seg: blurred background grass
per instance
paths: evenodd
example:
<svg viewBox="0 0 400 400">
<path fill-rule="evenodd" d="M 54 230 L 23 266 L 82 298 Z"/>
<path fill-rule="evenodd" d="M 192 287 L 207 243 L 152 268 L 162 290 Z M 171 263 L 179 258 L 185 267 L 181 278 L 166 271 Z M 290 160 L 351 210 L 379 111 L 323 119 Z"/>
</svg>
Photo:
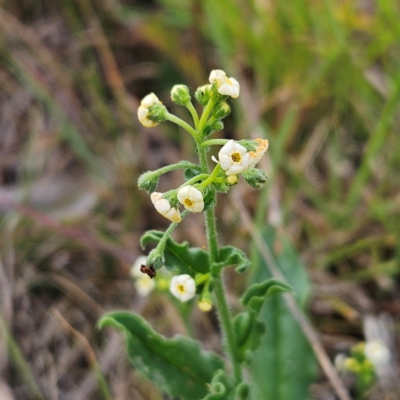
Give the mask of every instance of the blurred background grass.
<svg viewBox="0 0 400 400">
<path fill-rule="evenodd" d="M 176 127 L 165 124 L 149 130 L 140 126 L 135 115 L 139 100 L 153 90 L 175 114 L 188 117 L 169 100 L 169 91 L 174 83 L 186 83 L 193 90 L 206 82 L 210 69 L 221 68 L 241 82 L 241 93 L 222 135 L 229 138 L 266 137 L 270 142 L 269 158 L 263 167 L 271 177 L 266 189 L 259 193 L 240 185 L 236 189 L 261 229 L 270 221 L 282 227 L 299 253 L 313 282 L 311 319 L 330 355 L 346 350 L 363 337 L 362 323 L 365 315 L 386 313 L 393 323 L 391 332 L 394 345 L 399 336 L 400 202 L 400 137 L 398 133 L 400 89 L 400 6 L 398 2 L 360 0 L 322 1 L 160 0 L 149 1 L 95 0 L 49 1 L 3 0 L 0 7 L 0 293 L 2 346 L 0 352 L 1 398 L 30 399 L 163 399 L 162 395 L 148 382 L 130 371 L 119 334 L 98 332 L 94 325 L 104 310 L 127 308 L 145 315 L 163 334 L 188 333 L 186 324 L 166 293 L 140 299 L 127 273 L 140 252 L 138 239 L 146 228 L 166 228 L 166 222 L 153 209 L 148 197 L 136 188 L 138 173 L 191 157 L 192 141 Z M 223 244 L 232 243 L 247 251 L 251 241 L 228 200 L 219 200 L 219 227 Z M 192 311 L 193 335 L 203 341 L 207 349 L 221 350 L 215 316 Z M 175 237 L 202 246 L 205 242 L 201 216 L 193 216 L 182 223 Z M 229 272 L 227 279 L 232 305 L 244 284 Z M 314 385 L 314 398 L 333 399 L 322 376 Z M 172 173 L 161 183 L 160 192 L 179 185 L 181 175 Z"/>
</svg>

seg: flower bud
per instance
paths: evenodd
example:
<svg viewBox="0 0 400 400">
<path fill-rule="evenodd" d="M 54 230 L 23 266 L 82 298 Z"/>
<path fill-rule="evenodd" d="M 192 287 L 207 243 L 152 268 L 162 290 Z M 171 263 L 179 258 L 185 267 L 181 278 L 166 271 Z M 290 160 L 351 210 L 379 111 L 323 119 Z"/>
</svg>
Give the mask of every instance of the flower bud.
<svg viewBox="0 0 400 400">
<path fill-rule="evenodd" d="M 191 97 L 189 92 L 189 88 L 185 85 L 181 84 L 174 86 L 171 91 L 171 100 L 175 103 L 179 105 L 185 106 L 191 101 Z"/>
<path fill-rule="evenodd" d="M 150 266 L 156 271 L 162 268 L 165 264 L 165 259 L 163 253 L 160 253 L 156 248 L 151 251 L 147 257 L 146 262 L 146 266 Z"/>
<path fill-rule="evenodd" d="M 203 106 L 207 105 L 207 104 L 209 101 L 211 95 L 211 91 L 212 85 L 207 84 L 207 85 L 202 86 L 197 89 L 194 96 L 199 103 Z"/>
<path fill-rule="evenodd" d="M 198 301 L 198 306 L 201 311 L 205 312 L 209 312 L 212 308 L 212 302 L 210 293 L 207 291 L 202 294 L 199 303 Z"/>
<path fill-rule="evenodd" d="M 157 105 L 163 107 L 162 104 L 158 98 L 154 93 L 150 93 L 143 98 L 140 105 L 138 109 L 138 118 L 141 123 L 146 127 L 151 128 L 149 127 L 154 127 L 163 121 L 155 121 L 151 116 L 150 110 L 153 106 Z"/>
<path fill-rule="evenodd" d="M 233 185 L 237 183 L 238 181 L 237 175 L 231 175 L 227 176 L 227 182 L 229 185 Z"/>
<path fill-rule="evenodd" d="M 167 120 L 167 110 L 165 106 L 160 103 L 156 103 L 149 107 L 149 111 L 146 118 L 154 122 L 152 123 L 158 124 Z"/>
<path fill-rule="evenodd" d="M 225 118 L 230 114 L 231 110 L 230 106 L 224 101 L 222 101 L 217 104 L 214 109 L 212 115 L 215 119 L 220 120 Z"/>
<path fill-rule="evenodd" d="M 216 132 L 221 131 L 224 127 L 224 125 L 222 121 L 218 120 L 210 124 L 209 122 L 205 127 L 203 132 L 205 136 L 208 136 Z"/>
<path fill-rule="evenodd" d="M 256 189 L 261 189 L 265 184 L 268 178 L 264 171 L 257 168 L 250 168 L 242 172 L 242 175 L 246 182 L 247 183 L 251 186 Z"/>
<path fill-rule="evenodd" d="M 159 176 L 154 175 L 151 171 L 149 171 L 140 175 L 138 179 L 138 187 L 141 189 L 146 191 L 146 192 L 150 193 L 154 192 L 157 187 L 159 180 Z"/>
</svg>

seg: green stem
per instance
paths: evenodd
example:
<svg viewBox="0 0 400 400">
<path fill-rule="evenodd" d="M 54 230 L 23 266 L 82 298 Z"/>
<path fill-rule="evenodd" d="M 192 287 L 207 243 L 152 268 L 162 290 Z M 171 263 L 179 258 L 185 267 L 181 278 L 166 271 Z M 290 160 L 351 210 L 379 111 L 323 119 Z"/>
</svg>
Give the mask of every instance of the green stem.
<svg viewBox="0 0 400 400">
<path fill-rule="evenodd" d="M 211 97 L 208 103 L 203 112 L 199 123 L 198 128 L 199 135 L 201 135 L 203 134 L 203 130 L 207 121 L 208 117 L 214 106 L 217 100 Z"/>
<path fill-rule="evenodd" d="M 237 350 L 236 340 L 231 317 L 225 294 L 221 271 L 219 271 L 217 275 L 213 277 L 216 306 L 221 322 L 221 326 L 225 342 L 225 350 L 231 360 L 235 382 L 238 384 L 242 381 L 242 374 L 241 367 Z M 214 207 L 206 211 L 206 219 L 205 217 L 207 235 L 210 260 L 210 265 L 219 261 L 219 250 Z M 198 149 L 201 167 L 205 170 L 208 170 L 205 149 L 198 144 Z"/>
<path fill-rule="evenodd" d="M 181 169 L 196 168 L 200 167 L 196 164 L 194 164 L 187 161 L 181 161 L 175 164 L 165 166 L 156 170 L 150 172 L 150 174 L 155 176 L 159 176 L 166 173 L 171 171 Z"/>
<path fill-rule="evenodd" d="M 181 119 L 172 114 L 168 113 L 167 114 L 167 120 L 168 120 L 180 126 L 192 135 L 192 136 L 195 140 L 197 143 L 197 139 L 198 135 L 195 129 L 192 127 L 187 123 Z"/>
<path fill-rule="evenodd" d="M 178 223 L 175 223 L 173 222 L 164 233 L 163 237 L 162 238 L 159 242 L 156 248 L 156 249 L 162 253 L 164 252 L 165 245 L 167 240 L 170 236 L 173 230 L 177 227 Z M 189 212 L 190 211 L 184 210 L 181 214 L 182 221 L 184 219 Z"/>
<path fill-rule="evenodd" d="M 199 122 L 199 118 L 197 112 L 195 108 L 191 102 L 189 102 L 186 106 L 189 111 L 191 114 L 195 124 L 195 127 L 197 130 Z"/>
<path fill-rule="evenodd" d="M 230 140 L 226 139 L 210 139 L 212 140 L 208 140 L 201 143 L 201 147 L 206 147 L 214 145 L 224 145 Z"/>
<path fill-rule="evenodd" d="M 206 187 L 211 183 L 212 183 L 218 174 L 221 169 L 221 165 L 219 164 L 217 164 L 214 169 L 212 173 L 208 177 L 208 178 L 201 183 L 200 186 L 205 188 Z"/>
<path fill-rule="evenodd" d="M 207 174 L 200 174 L 186 181 L 179 187 L 175 190 L 178 190 L 186 186 L 191 185 L 199 181 L 204 179 L 207 180 L 209 179 L 209 175 Z"/>
</svg>

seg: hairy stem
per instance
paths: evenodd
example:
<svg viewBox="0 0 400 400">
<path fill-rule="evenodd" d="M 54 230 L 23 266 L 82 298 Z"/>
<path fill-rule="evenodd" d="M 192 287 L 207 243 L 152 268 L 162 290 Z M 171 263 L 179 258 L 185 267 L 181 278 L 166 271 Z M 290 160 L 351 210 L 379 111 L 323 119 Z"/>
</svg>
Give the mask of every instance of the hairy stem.
<svg viewBox="0 0 400 400">
<path fill-rule="evenodd" d="M 217 310 L 220 318 L 222 331 L 225 343 L 225 350 L 231 360 L 235 382 L 238 384 L 242 381 L 242 374 L 241 367 L 237 350 L 235 334 L 233 328 L 232 321 L 225 294 L 221 271 L 219 271 L 217 275 L 213 277 L 215 298 Z M 206 211 L 206 218 L 205 218 L 210 261 L 211 266 L 214 263 L 219 261 L 219 250 L 214 207 Z M 208 171 L 205 149 L 198 144 L 197 148 L 199 155 L 201 167 Z"/>
<path fill-rule="evenodd" d="M 195 127 L 197 130 L 199 122 L 199 118 L 197 112 L 195 108 L 191 102 L 189 102 L 186 106 L 187 108 L 191 114 L 194 121 Z"/>
<path fill-rule="evenodd" d="M 192 127 L 186 122 L 172 114 L 168 113 L 167 114 L 167 120 L 176 124 L 180 126 L 192 135 L 192 137 L 195 139 L 196 143 L 198 139 L 198 135 L 195 129 Z"/>
</svg>

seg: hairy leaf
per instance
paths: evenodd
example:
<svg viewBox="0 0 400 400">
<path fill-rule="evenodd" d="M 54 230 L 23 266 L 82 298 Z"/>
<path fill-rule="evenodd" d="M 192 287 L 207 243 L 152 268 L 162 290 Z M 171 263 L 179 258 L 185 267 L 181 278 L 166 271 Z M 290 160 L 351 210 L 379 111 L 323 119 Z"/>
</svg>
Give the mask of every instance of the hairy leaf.
<svg viewBox="0 0 400 400">
<path fill-rule="evenodd" d="M 213 270 L 218 271 L 222 268 L 226 266 L 236 265 L 237 266 L 235 270 L 240 273 L 244 272 L 248 269 L 252 262 L 248 259 L 246 254 L 241 250 L 233 246 L 225 246 L 220 249 L 219 256 L 219 262 L 213 264 Z"/>
<path fill-rule="evenodd" d="M 209 392 L 208 388 L 216 372 L 223 368 L 223 363 L 219 356 L 213 353 L 204 351 L 200 348 L 200 343 L 190 338 L 178 337 L 167 339 L 155 332 L 149 324 L 139 315 L 126 312 L 112 312 L 103 316 L 99 322 L 99 327 L 111 326 L 123 332 L 125 336 L 127 349 L 129 358 L 134 367 L 142 373 L 155 384 L 170 395 L 189 400 L 203 399 Z"/>
<path fill-rule="evenodd" d="M 247 289 L 243 296 L 241 300 L 242 304 L 253 310 L 258 314 L 265 300 L 275 294 L 279 293 L 288 292 L 292 292 L 293 288 L 287 284 L 277 279 L 272 278 L 260 283 L 255 283 Z"/>
<path fill-rule="evenodd" d="M 165 257 L 165 267 L 172 272 L 179 274 L 188 274 L 194 277 L 195 273 L 207 273 L 210 269 L 209 254 L 200 248 L 191 248 L 187 242 L 180 244 L 176 243 L 172 238 L 168 238 L 166 243 L 164 255 Z M 158 243 L 164 235 L 164 232 L 152 230 L 145 233 L 141 239 L 141 244 L 143 248 L 149 243 L 153 242 Z"/>
</svg>

